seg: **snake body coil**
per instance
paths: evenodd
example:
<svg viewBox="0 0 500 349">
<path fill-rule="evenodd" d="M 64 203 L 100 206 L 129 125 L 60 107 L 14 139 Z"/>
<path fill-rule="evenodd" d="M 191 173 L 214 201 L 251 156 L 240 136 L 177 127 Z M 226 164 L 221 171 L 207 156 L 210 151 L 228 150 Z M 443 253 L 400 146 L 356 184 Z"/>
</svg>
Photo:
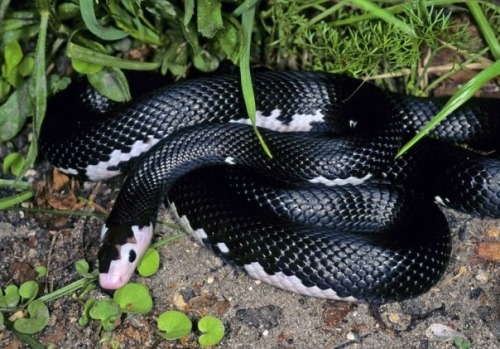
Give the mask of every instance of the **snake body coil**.
<svg viewBox="0 0 500 349">
<path fill-rule="evenodd" d="M 161 88 L 128 105 L 119 106 L 101 116 L 99 104 L 86 117 L 62 115 L 67 96 L 56 98 L 58 110 L 51 113 L 43 125 L 41 144 L 50 161 L 64 172 L 92 180 L 103 179 L 132 169 L 104 226 L 99 256 L 100 284 L 106 288 L 118 288 L 129 280 L 139 259 L 149 244 L 159 205 L 166 197 L 182 223 L 192 234 L 228 262 L 247 271 L 250 275 L 282 288 L 303 294 L 336 299 L 381 302 L 405 299 L 425 292 L 442 277 L 450 254 L 450 235 L 445 218 L 433 200 L 484 217 L 500 217 L 500 161 L 429 138 L 401 159 L 394 161 L 394 156 L 401 144 L 418 130 L 445 101 L 440 99 L 422 99 L 391 94 L 352 78 L 324 73 L 292 72 L 287 73 L 261 72 L 253 75 L 257 106 L 257 123 L 274 157 L 269 158 L 262 150 L 245 114 L 239 78 L 231 75 L 196 79 Z M 494 151 L 499 150 L 500 100 L 478 99 L 469 102 L 433 131 L 432 137 Z"/>
</svg>

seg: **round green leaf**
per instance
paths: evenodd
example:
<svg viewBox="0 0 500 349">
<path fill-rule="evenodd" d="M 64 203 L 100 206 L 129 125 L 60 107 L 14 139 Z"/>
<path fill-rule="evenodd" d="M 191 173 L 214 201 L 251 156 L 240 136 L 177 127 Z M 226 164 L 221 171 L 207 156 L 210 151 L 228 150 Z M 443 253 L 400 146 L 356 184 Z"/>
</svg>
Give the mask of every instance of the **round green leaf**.
<svg viewBox="0 0 500 349">
<path fill-rule="evenodd" d="M 22 333 L 29 334 L 33 334 L 42 330 L 45 328 L 49 321 L 49 312 L 47 306 L 41 300 L 35 300 L 29 304 L 27 308 L 29 317 L 25 318 L 20 318 L 14 321 L 14 328 L 18 331 Z"/>
<path fill-rule="evenodd" d="M 148 248 L 145 253 L 140 262 L 137 268 L 138 273 L 142 276 L 147 277 L 153 275 L 159 269 L 160 259 L 159 253 L 156 249 Z"/>
<path fill-rule="evenodd" d="M 151 296 L 149 290 L 145 285 L 141 284 L 134 283 L 130 283 L 117 290 L 114 294 L 114 299 L 118 304 L 123 312 L 127 313 L 144 314 L 148 312 L 152 309 L 153 304 Z"/>
<path fill-rule="evenodd" d="M 90 63 L 77 59 L 74 58 L 71 60 L 73 68 L 78 72 L 84 74 L 93 74 L 98 72 L 103 69 L 103 66 L 101 65 Z"/>
<path fill-rule="evenodd" d="M 187 335 L 191 332 L 192 327 L 192 323 L 188 316 L 181 312 L 177 311 L 168 311 L 163 313 L 158 317 L 157 321 L 158 327 L 160 331 L 160 335 L 164 338 L 169 340 L 173 340 L 178 339 Z"/>
<path fill-rule="evenodd" d="M 89 263 L 85 260 L 81 259 L 83 260 L 78 260 L 75 264 L 75 268 L 78 274 L 86 278 L 91 278 L 95 276 L 90 272 L 90 268 Z"/>
<path fill-rule="evenodd" d="M 19 289 L 19 295 L 24 299 L 31 300 L 35 298 L 39 290 L 39 286 L 37 282 L 32 280 L 31 281 L 27 281 L 22 284 L 21 285 Z"/>
<path fill-rule="evenodd" d="M 89 311 L 89 316 L 96 320 L 100 320 L 102 324 L 104 330 L 111 331 L 115 329 L 116 325 L 115 321 L 120 317 L 122 313 L 118 304 L 114 300 L 110 299 L 103 300 L 99 300 L 93 304 Z"/>
<path fill-rule="evenodd" d="M 2 293 L 1 288 L 0 290 L 0 307 L 5 308 L 11 308 L 17 306 L 19 303 L 20 298 L 19 294 L 19 290 L 17 286 L 15 285 L 8 285 Z"/>
<path fill-rule="evenodd" d="M 129 101 L 131 98 L 128 82 L 125 75 L 120 69 L 108 67 L 105 68 L 95 73 L 87 75 L 89 82 L 100 94 L 116 102 L 122 102 Z"/>
<path fill-rule="evenodd" d="M 203 346 L 212 346 L 220 342 L 224 336 L 225 332 L 224 326 L 221 320 L 215 317 L 211 316 L 206 316 L 201 319 L 198 323 L 198 328 L 203 334 L 199 337 L 198 342 Z"/>
</svg>

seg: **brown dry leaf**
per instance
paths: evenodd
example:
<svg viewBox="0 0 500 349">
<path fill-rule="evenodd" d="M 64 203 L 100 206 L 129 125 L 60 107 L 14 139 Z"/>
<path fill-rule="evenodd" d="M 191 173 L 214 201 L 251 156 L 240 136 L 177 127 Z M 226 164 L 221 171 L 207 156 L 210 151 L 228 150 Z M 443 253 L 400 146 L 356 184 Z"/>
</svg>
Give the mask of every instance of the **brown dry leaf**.
<svg viewBox="0 0 500 349">
<path fill-rule="evenodd" d="M 48 179 L 36 182 L 34 186 L 35 188 L 36 196 L 35 194 L 36 201 L 39 207 L 50 208 L 61 210 L 71 210 L 77 203 L 77 197 L 75 193 L 78 189 L 78 182 L 75 180 L 70 178 L 66 175 L 54 169 Z"/>
<path fill-rule="evenodd" d="M 489 261 L 497 262 L 500 261 L 500 242 L 488 242 L 486 243 L 480 243 L 478 247 L 478 251 L 477 253 L 479 257 L 485 259 Z"/>
</svg>

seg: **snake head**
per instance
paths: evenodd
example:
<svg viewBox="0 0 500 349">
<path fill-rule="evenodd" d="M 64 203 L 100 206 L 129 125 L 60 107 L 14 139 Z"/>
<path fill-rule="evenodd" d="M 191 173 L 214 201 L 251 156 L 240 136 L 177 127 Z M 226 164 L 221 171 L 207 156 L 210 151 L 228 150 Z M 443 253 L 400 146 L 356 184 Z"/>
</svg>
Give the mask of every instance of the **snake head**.
<svg viewBox="0 0 500 349">
<path fill-rule="evenodd" d="M 99 267 L 99 283 L 102 288 L 112 290 L 119 288 L 126 284 L 132 276 L 141 258 L 147 249 L 151 241 L 153 233 L 153 225 L 133 225 L 124 223 L 117 225 L 104 225 L 101 234 L 101 240 L 102 244 L 98 253 Z"/>
</svg>

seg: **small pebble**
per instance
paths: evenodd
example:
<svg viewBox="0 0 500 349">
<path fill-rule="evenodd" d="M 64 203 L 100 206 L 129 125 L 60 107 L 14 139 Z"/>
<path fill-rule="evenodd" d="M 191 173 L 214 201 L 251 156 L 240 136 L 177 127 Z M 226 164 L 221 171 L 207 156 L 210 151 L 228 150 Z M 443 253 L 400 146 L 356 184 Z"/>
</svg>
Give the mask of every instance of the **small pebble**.
<svg viewBox="0 0 500 349">
<path fill-rule="evenodd" d="M 435 323 L 432 324 L 426 329 L 425 334 L 429 339 L 436 340 L 442 342 L 449 342 L 454 341 L 458 336 L 464 339 L 468 339 L 461 333 L 447 326 L 442 324 Z"/>
<path fill-rule="evenodd" d="M 267 330 L 265 330 L 262 334 L 263 337 L 267 337 L 269 335 L 269 331 Z"/>
<path fill-rule="evenodd" d="M 400 322 L 400 318 L 399 314 L 395 313 L 390 313 L 388 317 L 390 322 L 394 323 L 398 323 Z"/>
<path fill-rule="evenodd" d="M 347 333 L 347 339 L 351 341 L 357 340 L 356 339 L 356 335 L 351 331 Z"/>
<path fill-rule="evenodd" d="M 481 269 L 482 270 L 479 270 L 475 276 L 475 279 L 479 282 L 483 284 L 486 284 L 489 280 L 489 272 L 485 270 Z"/>
<path fill-rule="evenodd" d="M 208 284 L 212 284 L 214 282 L 215 278 L 212 276 L 208 276 L 207 281 Z"/>
</svg>

